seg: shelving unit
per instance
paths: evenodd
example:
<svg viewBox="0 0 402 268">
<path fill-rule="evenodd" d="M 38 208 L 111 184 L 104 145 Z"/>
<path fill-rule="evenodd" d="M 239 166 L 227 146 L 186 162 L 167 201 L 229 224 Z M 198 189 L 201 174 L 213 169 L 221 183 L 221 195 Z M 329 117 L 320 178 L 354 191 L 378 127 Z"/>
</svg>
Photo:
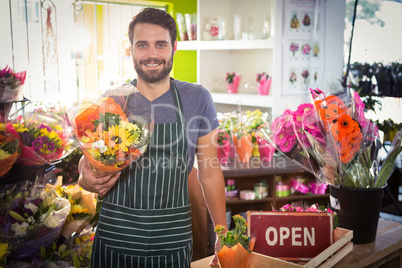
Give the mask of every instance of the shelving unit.
<svg viewBox="0 0 402 268">
<path fill-rule="evenodd" d="M 240 190 L 254 190 L 254 184 L 262 180 L 266 180 L 268 187 L 268 197 L 260 199 L 248 200 L 230 198 L 226 200 L 226 205 L 232 210 L 232 214 L 244 212 L 248 210 L 272 210 L 272 208 L 278 209 L 285 204 L 297 201 L 303 201 L 309 204 L 318 203 L 321 205 L 327 205 L 329 201 L 329 195 L 327 194 L 316 195 L 310 194 L 298 194 L 285 197 L 277 197 L 275 194 L 275 175 L 282 176 L 283 180 L 287 180 L 298 175 L 312 179 L 314 179 L 313 176 L 301 167 L 282 156 L 276 156 L 269 162 L 260 162 L 258 158 L 252 159 L 250 163 L 233 162 L 227 166 L 223 166 L 222 168 L 225 180 L 234 179 L 235 181 L 236 188 Z"/>
<path fill-rule="evenodd" d="M 231 210 L 232 216 L 238 214 L 251 210 L 262 211 L 270 211 L 291 203 L 301 201 L 311 205 L 316 203 L 325 206 L 329 204 L 329 193 L 316 195 L 312 194 L 294 194 L 287 197 L 277 197 L 275 194 L 275 175 L 280 175 L 284 181 L 299 175 L 313 179 L 313 176 L 300 166 L 294 163 L 283 156 L 274 156 L 270 162 L 260 162 L 258 158 L 252 158 L 249 163 L 242 163 L 232 160 L 227 166 L 221 166 L 225 180 L 234 179 L 235 183 L 236 189 L 241 190 L 253 190 L 255 183 L 265 180 L 268 186 L 268 197 L 260 199 L 249 200 L 245 200 L 238 198 L 226 198 L 226 207 Z M 203 241 L 205 244 L 207 255 L 213 254 L 213 249 L 214 235 L 212 223 L 208 215 L 207 221 L 208 225 L 207 232 L 209 236 L 207 241 Z M 196 246 L 201 248 L 201 245 Z"/>
<path fill-rule="evenodd" d="M 197 41 L 179 41 L 177 50 L 188 51 L 196 51 L 197 57 L 197 83 L 201 84 L 211 92 L 218 111 L 222 108 L 229 110 L 235 108 L 240 104 L 249 108 L 261 109 L 269 112 L 273 115 L 281 114 L 286 107 L 296 107 L 301 103 L 310 101 L 309 94 L 283 96 L 281 91 L 282 87 L 282 77 L 283 55 L 288 48 L 283 48 L 284 11 L 284 0 L 253 0 L 249 1 L 239 0 L 197 0 Z M 324 79 L 329 88 L 324 88 L 325 93 L 331 90 L 330 86 L 342 76 L 343 54 L 343 28 L 345 4 L 337 1 L 322 1 L 326 5 L 325 24 L 325 46 L 322 50 L 325 55 Z M 204 40 L 204 31 L 206 23 L 212 18 L 224 17 L 226 28 L 226 40 Z M 257 37 L 253 40 L 233 40 L 233 15 L 240 15 L 242 19 L 242 32 L 248 32 L 248 24 L 252 23 L 254 32 Z M 272 76 L 272 82 L 269 96 L 257 96 L 256 74 L 266 72 Z M 225 77 L 227 72 L 238 72 L 241 76 L 238 94 L 226 94 Z M 270 35 L 268 39 L 261 39 L 263 20 L 264 15 L 269 17 L 270 27 Z"/>
</svg>

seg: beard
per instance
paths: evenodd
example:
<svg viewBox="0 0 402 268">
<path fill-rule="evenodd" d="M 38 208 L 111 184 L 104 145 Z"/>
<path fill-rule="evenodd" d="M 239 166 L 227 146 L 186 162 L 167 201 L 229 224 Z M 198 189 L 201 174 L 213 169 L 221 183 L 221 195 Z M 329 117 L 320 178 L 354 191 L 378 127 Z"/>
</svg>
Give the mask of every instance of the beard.
<svg viewBox="0 0 402 268">
<path fill-rule="evenodd" d="M 171 56 L 171 57 L 167 62 L 163 59 L 161 60 L 154 58 L 148 58 L 147 60 L 143 60 L 138 62 L 135 59 L 133 60 L 134 64 L 134 68 L 139 78 L 143 80 L 148 83 L 155 83 L 161 81 L 169 75 L 172 69 L 173 63 L 173 52 Z M 162 70 L 151 70 L 147 72 L 140 66 L 148 64 L 150 63 L 158 64 L 162 64 L 163 66 Z"/>
</svg>

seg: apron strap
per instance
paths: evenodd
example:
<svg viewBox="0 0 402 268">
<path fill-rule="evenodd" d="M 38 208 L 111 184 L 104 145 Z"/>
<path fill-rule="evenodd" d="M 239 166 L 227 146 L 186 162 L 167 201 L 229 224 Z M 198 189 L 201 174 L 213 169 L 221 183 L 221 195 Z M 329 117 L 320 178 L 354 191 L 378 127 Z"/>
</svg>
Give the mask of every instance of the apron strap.
<svg viewBox="0 0 402 268">
<path fill-rule="evenodd" d="M 175 80 L 172 78 L 170 78 L 170 88 L 172 89 L 173 99 L 176 108 L 177 106 L 178 110 L 176 110 L 176 115 L 177 121 L 183 123 L 185 126 L 185 122 L 183 108 L 181 100 L 179 97 L 177 88 L 173 82 Z M 124 107 L 123 111 L 127 113 L 128 105 L 134 93 L 130 93 L 126 98 L 126 103 Z M 133 84 L 132 85 L 136 87 L 137 83 L 137 79 L 135 79 L 129 83 Z"/>
</svg>

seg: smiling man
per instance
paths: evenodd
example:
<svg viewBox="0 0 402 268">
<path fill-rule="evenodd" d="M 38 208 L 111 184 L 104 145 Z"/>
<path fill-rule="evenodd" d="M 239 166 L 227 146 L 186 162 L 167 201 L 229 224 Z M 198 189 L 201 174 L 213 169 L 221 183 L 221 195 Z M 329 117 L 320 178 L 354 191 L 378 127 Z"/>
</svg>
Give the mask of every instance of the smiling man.
<svg viewBox="0 0 402 268">
<path fill-rule="evenodd" d="M 79 183 L 84 189 L 104 195 L 92 253 L 92 267 L 190 267 L 192 252 L 191 212 L 188 189 L 188 175 L 193 167 L 195 156 L 197 154 L 199 178 L 210 214 L 214 224 L 226 225 L 224 180 L 216 154 L 216 129 L 219 125 L 211 96 L 207 90 L 201 86 L 172 79 L 169 75 L 172 68 L 174 55 L 177 49 L 177 32 L 175 20 L 163 10 L 146 8 L 133 18 L 129 26 L 130 48 L 135 69 L 139 79 L 131 82 L 139 91 L 135 98 L 128 98 L 127 109 L 133 114 L 142 114 L 144 110 L 153 111 L 155 125 L 151 141 L 144 155 L 137 161 L 120 173 L 102 177 L 98 177 L 93 173 L 85 157 L 81 158 Z M 217 264 L 216 256 L 210 264 Z"/>
</svg>

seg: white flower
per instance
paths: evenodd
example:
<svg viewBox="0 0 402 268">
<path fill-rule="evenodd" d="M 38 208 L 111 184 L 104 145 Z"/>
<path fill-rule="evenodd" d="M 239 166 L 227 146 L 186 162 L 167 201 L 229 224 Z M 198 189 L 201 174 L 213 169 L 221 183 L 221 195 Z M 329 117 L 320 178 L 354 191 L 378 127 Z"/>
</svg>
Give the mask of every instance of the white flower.
<svg viewBox="0 0 402 268">
<path fill-rule="evenodd" d="M 31 210 L 33 213 L 36 213 L 38 209 L 38 207 L 32 203 L 26 203 L 24 206 L 24 208 Z"/>
<path fill-rule="evenodd" d="M 31 216 L 27 218 L 27 221 L 32 224 L 33 222 L 34 224 L 35 220 L 33 216 Z"/>
<path fill-rule="evenodd" d="M 60 221 L 60 220 L 56 213 L 53 212 L 49 214 L 44 221 L 45 226 L 49 228 L 53 229 L 59 226 L 61 222 Z"/>
<path fill-rule="evenodd" d="M 27 229 L 29 225 L 27 222 L 22 222 L 21 224 L 17 223 L 15 223 L 11 225 L 11 230 L 16 234 L 14 235 L 18 237 L 25 236 L 27 233 Z"/>
<path fill-rule="evenodd" d="M 107 151 L 107 146 L 106 146 L 104 141 L 103 140 L 99 140 L 99 141 L 93 143 L 92 145 L 92 149 L 99 149 L 101 154 L 102 153 L 103 153 Z"/>
</svg>

